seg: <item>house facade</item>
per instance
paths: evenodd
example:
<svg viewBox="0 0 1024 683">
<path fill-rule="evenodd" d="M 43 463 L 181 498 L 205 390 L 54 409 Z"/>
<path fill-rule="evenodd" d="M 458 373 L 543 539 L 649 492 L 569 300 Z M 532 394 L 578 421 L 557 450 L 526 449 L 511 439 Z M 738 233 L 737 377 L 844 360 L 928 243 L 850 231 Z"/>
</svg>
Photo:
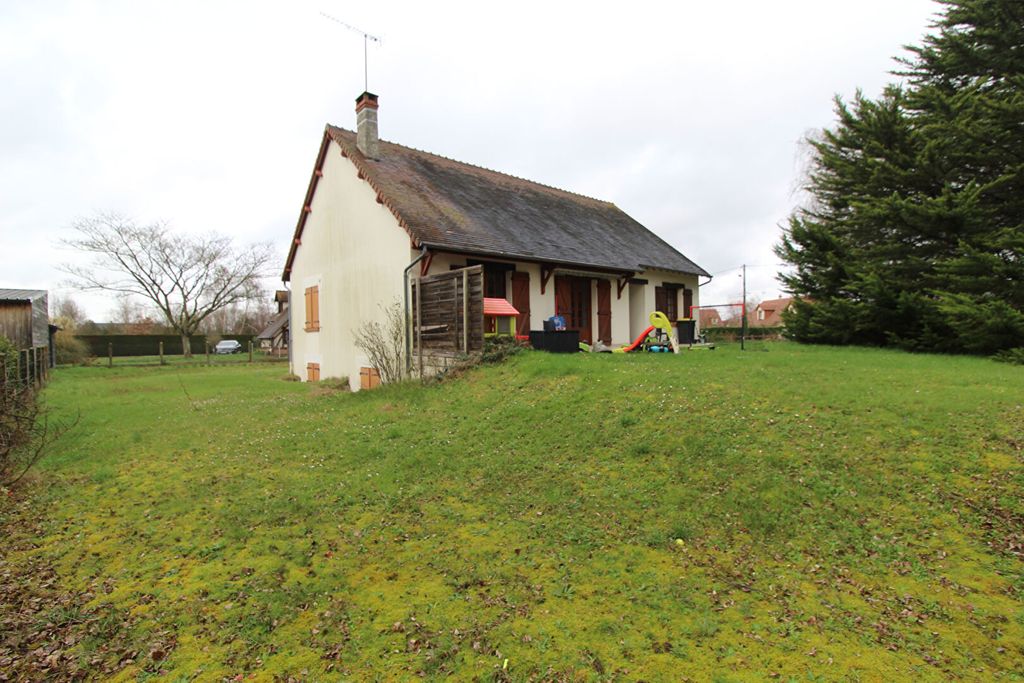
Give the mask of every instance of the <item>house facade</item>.
<svg viewBox="0 0 1024 683">
<path fill-rule="evenodd" d="M 789 309 L 793 304 L 793 299 L 790 297 L 781 298 L 762 301 L 752 310 L 748 316 L 748 326 L 753 327 L 781 327 L 785 325 L 782 317 L 783 312 Z"/>
<path fill-rule="evenodd" d="M 304 380 L 346 376 L 355 390 L 370 361 L 355 344 L 355 332 L 368 322 L 385 320 L 385 308 L 405 302 L 409 280 L 474 265 L 484 267 L 484 297 L 507 299 L 519 312 L 515 332 L 524 337 L 554 314 L 563 316 L 569 329 L 578 330 L 582 341 L 625 346 L 648 327 L 648 315 L 657 309 L 673 320 L 685 316 L 698 304 L 700 278 L 710 278 L 707 272 L 612 204 L 378 139 L 376 96 L 366 92 L 357 99 L 357 132 L 326 126 L 282 277 L 290 291 L 290 352 L 292 372 Z"/>
</svg>

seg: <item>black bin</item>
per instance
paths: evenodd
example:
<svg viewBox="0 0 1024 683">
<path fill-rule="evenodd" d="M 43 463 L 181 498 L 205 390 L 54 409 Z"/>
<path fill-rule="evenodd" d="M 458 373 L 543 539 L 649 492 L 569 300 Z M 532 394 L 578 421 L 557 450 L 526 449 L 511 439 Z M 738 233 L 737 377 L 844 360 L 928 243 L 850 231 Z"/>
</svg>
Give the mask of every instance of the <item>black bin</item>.
<svg viewBox="0 0 1024 683">
<path fill-rule="evenodd" d="M 680 344 L 692 344 L 696 342 L 695 334 L 696 330 L 695 320 L 691 318 L 678 319 L 676 323 L 678 340 Z"/>
<path fill-rule="evenodd" d="M 579 332 L 574 330 L 545 332 L 533 330 L 529 334 L 531 346 L 535 349 L 559 353 L 571 353 L 579 350 Z"/>
</svg>

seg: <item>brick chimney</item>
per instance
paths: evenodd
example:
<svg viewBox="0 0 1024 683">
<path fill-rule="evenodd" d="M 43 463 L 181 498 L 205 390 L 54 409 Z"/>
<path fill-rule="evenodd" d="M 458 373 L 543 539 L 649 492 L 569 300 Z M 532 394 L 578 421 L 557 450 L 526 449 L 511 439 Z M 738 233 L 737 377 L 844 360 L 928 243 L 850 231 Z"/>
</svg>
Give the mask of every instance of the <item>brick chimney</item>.
<svg viewBox="0 0 1024 683">
<path fill-rule="evenodd" d="M 356 100 L 357 126 L 357 148 L 365 157 L 375 159 L 379 158 L 379 146 L 377 117 L 378 101 L 378 96 L 368 92 L 363 92 Z"/>
</svg>

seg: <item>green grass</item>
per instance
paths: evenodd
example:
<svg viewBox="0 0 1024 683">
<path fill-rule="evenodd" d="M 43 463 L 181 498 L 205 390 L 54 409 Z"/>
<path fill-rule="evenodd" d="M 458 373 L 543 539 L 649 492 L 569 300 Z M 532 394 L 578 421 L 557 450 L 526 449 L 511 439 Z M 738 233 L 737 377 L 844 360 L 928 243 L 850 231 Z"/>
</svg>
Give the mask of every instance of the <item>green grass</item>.
<svg viewBox="0 0 1024 683">
<path fill-rule="evenodd" d="M 251 673 L 256 680 L 405 679 L 454 675 L 455 680 L 927 680 L 1024 679 L 1024 569 L 1019 555 L 1024 532 L 1024 370 L 979 359 L 867 350 L 801 347 L 782 343 L 672 355 L 523 355 L 437 386 L 407 385 L 354 394 L 281 380 L 287 369 L 270 364 L 141 368 L 74 368 L 58 371 L 45 397 L 59 414 L 81 410 L 81 424 L 41 466 L 32 492 L 47 521 L 35 552 L 53 560 L 68 590 L 91 591 L 90 609 L 108 605 L 127 611 L 126 636 L 140 654 L 121 671 L 121 679 L 211 680 Z M 88 640 L 77 647 L 85 665 L 102 650 Z M 155 641 L 168 653 L 158 664 L 145 656 Z"/>
</svg>

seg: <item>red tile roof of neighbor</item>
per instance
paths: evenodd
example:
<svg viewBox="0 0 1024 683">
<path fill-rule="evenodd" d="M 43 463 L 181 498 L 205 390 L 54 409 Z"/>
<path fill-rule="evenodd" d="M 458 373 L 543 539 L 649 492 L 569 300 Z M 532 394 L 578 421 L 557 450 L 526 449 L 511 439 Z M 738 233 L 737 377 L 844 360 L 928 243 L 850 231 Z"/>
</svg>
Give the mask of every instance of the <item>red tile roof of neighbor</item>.
<svg viewBox="0 0 1024 683">
<path fill-rule="evenodd" d="M 784 309 L 792 303 L 793 299 L 792 297 L 786 297 L 782 298 L 772 299 L 760 302 L 759 306 L 766 310 L 775 310 Z"/>
<path fill-rule="evenodd" d="M 507 300 L 500 298 L 494 298 L 484 297 L 484 315 L 505 316 L 514 316 L 519 315 L 519 311 L 510 304 Z"/>
<path fill-rule="evenodd" d="M 357 148 L 355 132 L 327 125 L 282 278 L 287 282 L 318 182 L 323 161 L 332 141 L 356 167 L 360 176 L 377 192 L 377 201 L 387 207 L 418 246 L 474 255 L 609 270 L 626 274 L 651 268 L 707 276 L 707 272 L 610 202 L 603 201 L 385 141 L 379 140 L 379 159 L 366 158 Z"/>
</svg>

